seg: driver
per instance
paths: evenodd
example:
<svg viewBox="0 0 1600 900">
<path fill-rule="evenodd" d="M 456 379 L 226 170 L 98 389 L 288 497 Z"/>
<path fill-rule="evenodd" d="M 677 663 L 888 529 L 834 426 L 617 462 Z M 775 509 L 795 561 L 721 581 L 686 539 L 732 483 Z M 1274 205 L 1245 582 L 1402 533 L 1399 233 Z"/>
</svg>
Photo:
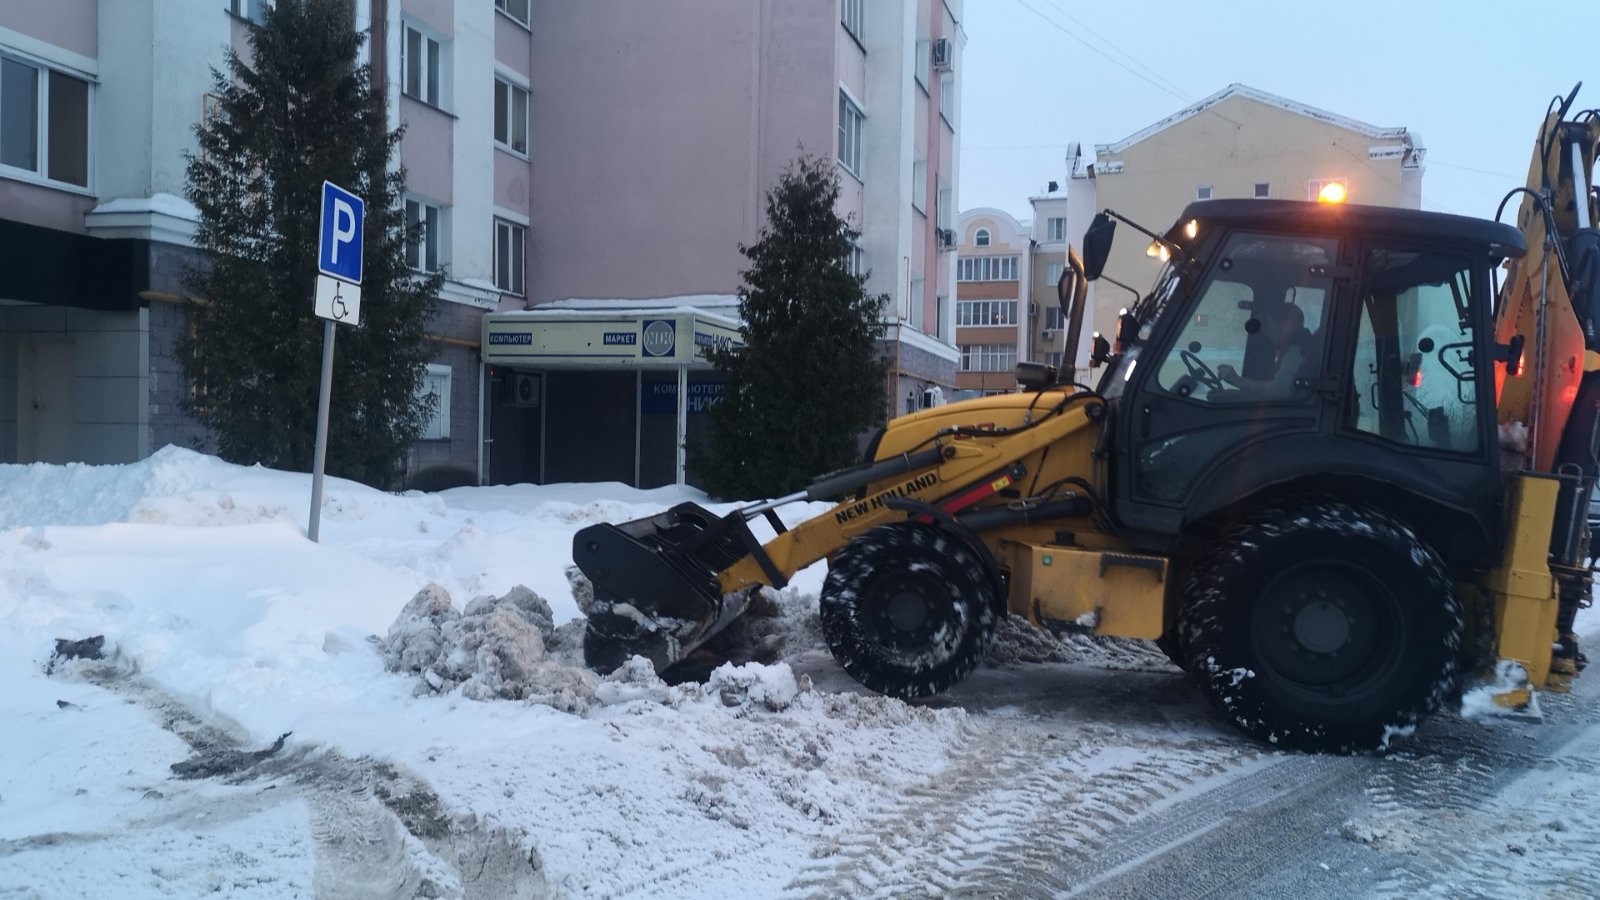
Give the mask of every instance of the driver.
<svg viewBox="0 0 1600 900">
<path fill-rule="evenodd" d="M 1265 379 L 1245 378 L 1230 365 L 1221 363 L 1217 369 L 1218 378 L 1249 396 L 1267 399 L 1282 399 L 1294 396 L 1296 392 L 1294 383 L 1308 359 L 1306 345 L 1310 342 L 1311 334 L 1304 328 L 1305 318 L 1303 310 L 1296 304 L 1283 304 L 1274 315 L 1262 315 L 1263 326 L 1274 348 L 1274 367 L 1272 376 Z"/>
</svg>

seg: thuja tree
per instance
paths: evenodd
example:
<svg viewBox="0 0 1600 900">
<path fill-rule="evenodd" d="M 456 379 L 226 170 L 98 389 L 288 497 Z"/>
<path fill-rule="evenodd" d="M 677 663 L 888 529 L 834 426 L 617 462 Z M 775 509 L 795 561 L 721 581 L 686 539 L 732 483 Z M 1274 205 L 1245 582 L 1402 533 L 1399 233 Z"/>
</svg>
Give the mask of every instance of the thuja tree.
<svg viewBox="0 0 1600 900">
<path fill-rule="evenodd" d="M 750 262 L 739 291 L 739 308 L 744 324 L 744 347 L 712 352 L 710 361 L 726 375 L 722 401 L 710 409 L 706 443 L 700 449 L 697 464 L 709 493 L 722 498 L 771 497 L 793 492 L 818 475 L 856 462 L 858 436 L 884 419 L 886 367 L 876 346 L 883 333 L 881 314 L 888 297 L 865 292 L 866 275 L 851 272 L 852 249 L 859 234 L 835 210 L 840 187 L 831 161 L 802 156 L 785 171 L 766 199 L 767 221 L 756 243 L 739 249 Z"/>
<path fill-rule="evenodd" d="M 214 71 L 216 109 L 196 127 L 200 152 L 187 160 L 187 195 L 200 212 L 196 240 L 206 262 L 190 275 L 189 288 L 200 300 L 190 311 L 191 333 L 179 342 L 178 355 L 194 388 L 188 410 L 213 433 L 219 454 L 230 461 L 304 471 L 312 468 L 323 329 L 313 312 L 321 186 L 326 179 L 351 190 L 365 200 L 364 255 L 360 326 L 338 325 L 326 471 L 382 487 L 394 487 L 402 475 L 405 450 L 422 432 L 434 400 L 417 396 L 428 356 L 423 329 L 441 284 L 441 276 L 419 277 L 406 266 L 407 228 L 401 204 L 405 173 L 392 163 L 401 133 L 387 128 L 382 91 L 372 86 L 370 68 L 357 60 L 363 37 L 353 29 L 348 0 L 277 2 L 249 35 L 250 63 L 230 51 L 224 71 Z"/>
</svg>

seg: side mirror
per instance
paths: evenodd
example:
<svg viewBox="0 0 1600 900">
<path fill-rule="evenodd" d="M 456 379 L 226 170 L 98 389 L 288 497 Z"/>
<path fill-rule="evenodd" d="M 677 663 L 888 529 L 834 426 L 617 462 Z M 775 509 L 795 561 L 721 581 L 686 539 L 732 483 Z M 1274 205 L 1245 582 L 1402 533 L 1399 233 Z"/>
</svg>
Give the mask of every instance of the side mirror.
<svg viewBox="0 0 1600 900">
<path fill-rule="evenodd" d="M 1138 341 L 1139 322 L 1137 318 L 1129 312 L 1128 308 L 1123 308 L 1120 312 L 1118 317 L 1116 339 L 1119 352 L 1125 349 L 1136 345 Z"/>
<path fill-rule="evenodd" d="M 1097 280 L 1103 272 L 1109 257 L 1115 230 L 1115 222 L 1104 211 L 1096 215 L 1087 229 L 1083 238 L 1084 254 L 1084 276 L 1090 281 Z"/>
<path fill-rule="evenodd" d="M 1090 357 L 1089 364 L 1090 368 L 1097 368 L 1111 359 L 1111 345 L 1099 332 L 1094 332 L 1092 336 Z"/>
</svg>

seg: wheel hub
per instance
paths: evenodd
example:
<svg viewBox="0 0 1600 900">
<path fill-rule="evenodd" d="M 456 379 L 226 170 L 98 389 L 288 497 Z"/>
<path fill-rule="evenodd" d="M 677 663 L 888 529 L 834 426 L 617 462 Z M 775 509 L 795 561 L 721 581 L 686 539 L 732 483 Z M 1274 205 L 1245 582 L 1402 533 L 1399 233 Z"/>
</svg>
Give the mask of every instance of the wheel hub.
<svg viewBox="0 0 1600 900">
<path fill-rule="evenodd" d="M 1350 620 L 1342 608 L 1324 599 L 1316 599 L 1300 608 L 1293 621 L 1293 634 L 1298 643 L 1313 654 L 1332 654 L 1345 645 L 1350 638 Z"/>
</svg>

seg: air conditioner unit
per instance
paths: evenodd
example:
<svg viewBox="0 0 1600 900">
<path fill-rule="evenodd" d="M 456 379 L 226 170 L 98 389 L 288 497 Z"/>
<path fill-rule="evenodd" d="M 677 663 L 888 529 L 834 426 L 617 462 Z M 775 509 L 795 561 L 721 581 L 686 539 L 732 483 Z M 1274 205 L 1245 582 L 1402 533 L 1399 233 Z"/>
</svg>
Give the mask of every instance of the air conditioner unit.
<svg viewBox="0 0 1600 900">
<path fill-rule="evenodd" d="M 932 43 L 932 65 L 935 70 L 950 70 L 953 64 L 952 47 L 949 39 L 940 37 Z"/>
<path fill-rule="evenodd" d="M 938 249 L 945 250 L 953 249 L 955 245 L 955 238 L 953 229 L 939 228 L 936 231 Z"/>
<path fill-rule="evenodd" d="M 510 406 L 527 408 L 539 406 L 541 391 L 541 375 L 528 373 L 513 373 L 507 385 L 506 403 Z"/>
</svg>

